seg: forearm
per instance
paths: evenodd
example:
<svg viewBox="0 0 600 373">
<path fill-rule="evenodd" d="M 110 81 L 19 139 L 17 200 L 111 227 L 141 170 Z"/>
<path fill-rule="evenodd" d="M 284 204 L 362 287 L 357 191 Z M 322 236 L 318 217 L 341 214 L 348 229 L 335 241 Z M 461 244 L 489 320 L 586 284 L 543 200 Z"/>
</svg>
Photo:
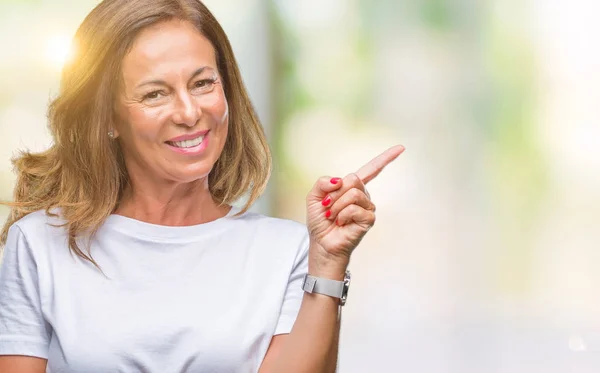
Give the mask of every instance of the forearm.
<svg viewBox="0 0 600 373">
<path fill-rule="evenodd" d="M 337 349 L 339 330 L 338 314 L 339 300 L 325 295 L 306 293 L 296 321 L 286 341 L 275 365 L 273 373 L 334 373 L 337 361 Z"/>
<path fill-rule="evenodd" d="M 339 304 L 339 299 L 325 295 L 314 293 L 305 293 L 296 321 L 286 341 L 274 367 L 273 373 L 334 373 L 336 370 L 338 350 L 341 314 L 341 308 Z M 344 277 L 345 265 L 326 267 L 319 263 L 313 263 L 309 262 L 309 274 L 319 277 L 342 281 Z"/>
<path fill-rule="evenodd" d="M 341 312 L 342 308 L 339 306 L 338 319 L 337 317 L 336 328 L 337 332 L 335 334 L 335 338 L 331 346 L 331 349 L 329 353 L 328 365 L 325 371 L 331 373 L 337 372 L 337 368 L 339 355 L 339 344 L 341 329 L 341 317 L 342 313 Z"/>
</svg>

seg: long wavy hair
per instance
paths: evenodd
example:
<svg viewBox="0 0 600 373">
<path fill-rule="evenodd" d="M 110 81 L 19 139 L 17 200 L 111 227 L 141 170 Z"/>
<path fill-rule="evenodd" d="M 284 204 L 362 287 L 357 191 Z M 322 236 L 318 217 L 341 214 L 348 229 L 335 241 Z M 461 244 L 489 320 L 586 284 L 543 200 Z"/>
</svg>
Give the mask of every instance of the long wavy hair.
<svg viewBox="0 0 600 373">
<path fill-rule="evenodd" d="M 210 11 L 199 0 L 104 0 L 89 13 L 75 34 L 73 55 L 62 71 L 60 93 L 49 105 L 48 115 L 53 144 L 48 150 L 40 153 L 23 152 L 12 161 L 18 176 L 12 202 L 4 202 L 12 209 L 0 235 L 0 246 L 4 246 L 10 225 L 33 211 L 44 210 L 50 215 L 58 210 L 68 232 L 68 246 L 73 253 L 97 266 L 88 250 L 82 250 L 79 238 L 87 237 L 87 245 L 97 230 L 118 205 L 129 180 L 119 142 L 110 140 L 107 134 L 110 129 L 115 127 L 115 104 L 121 78 L 121 62 L 130 49 L 137 34 L 150 25 L 173 19 L 191 22 L 213 45 L 229 108 L 229 132 L 223 150 L 208 177 L 209 190 L 214 200 L 221 205 L 232 203 L 247 194 L 249 198 L 239 214 L 245 213 L 265 189 L 271 170 L 271 156 L 264 132 L 246 91 L 229 41 L 224 31 Z"/>
</svg>

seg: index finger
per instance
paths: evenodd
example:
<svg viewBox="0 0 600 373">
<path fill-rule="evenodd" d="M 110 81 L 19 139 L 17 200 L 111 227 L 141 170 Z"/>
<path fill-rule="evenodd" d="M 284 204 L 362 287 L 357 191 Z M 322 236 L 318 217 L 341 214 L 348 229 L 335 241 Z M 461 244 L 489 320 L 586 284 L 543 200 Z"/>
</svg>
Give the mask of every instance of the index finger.
<svg viewBox="0 0 600 373">
<path fill-rule="evenodd" d="M 402 145 L 397 145 L 388 149 L 370 161 L 356 172 L 356 175 L 366 184 L 377 176 L 385 167 L 399 156 L 405 149 Z"/>
</svg>

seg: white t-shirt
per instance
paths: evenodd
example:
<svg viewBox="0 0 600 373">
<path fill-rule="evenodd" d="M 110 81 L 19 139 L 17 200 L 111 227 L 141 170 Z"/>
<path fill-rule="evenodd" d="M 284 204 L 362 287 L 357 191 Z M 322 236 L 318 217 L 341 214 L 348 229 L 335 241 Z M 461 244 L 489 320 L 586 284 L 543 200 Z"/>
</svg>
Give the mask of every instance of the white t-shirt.
<svg viewBox="0 0 600 373">
<path fill-rule="evenodd" d="M 304 224 L 248 212 L 239 217 L 232 216 L 240 210 L 234 206 L 227 216 L 201 225 L 181 227 L 159 226 L 112 214 L 98 231 L 92 245 L 91 254 L 105 273 L 68 251 L 66 229 L 55 226 L 63 222 L 40 211 L 26 216 L 11 226 L 0 271 L 0 355 L 30 355 L 48 359 L 47 372 L 57 373 L 120 372 L 170 373 L 187 372 L 257 372 L 273 335 L 290 332 L 299 310 L 303 293 L 300 285 L 307 270 L 308 234 Z"/>
</svg>

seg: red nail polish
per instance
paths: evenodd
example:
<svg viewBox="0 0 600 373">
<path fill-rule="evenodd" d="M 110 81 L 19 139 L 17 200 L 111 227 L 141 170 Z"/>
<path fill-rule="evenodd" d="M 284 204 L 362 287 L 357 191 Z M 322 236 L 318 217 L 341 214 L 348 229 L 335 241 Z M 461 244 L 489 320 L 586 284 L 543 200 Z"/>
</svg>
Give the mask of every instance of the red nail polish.
<svg viewBox="0 0 600 373">
<path fill-rule="evenodd" d="M 330 178 L 330 182 L 333 184 L 337 184 L 341 179 L 342 178 L 336 177 L 331 179 Z"/>
<path fill-rule="evenodd" d="M 329 205 L 331 202 L 331 197 L 329 195 L 324 199 L 322 201 L 322 205 L 325 206 Z"/>
<path fill-rule="evenodd" d="M 331 210 L 327 210 L 325 214 L 325 217 L 328 218 L 331 216 Z"/>
</svg>

